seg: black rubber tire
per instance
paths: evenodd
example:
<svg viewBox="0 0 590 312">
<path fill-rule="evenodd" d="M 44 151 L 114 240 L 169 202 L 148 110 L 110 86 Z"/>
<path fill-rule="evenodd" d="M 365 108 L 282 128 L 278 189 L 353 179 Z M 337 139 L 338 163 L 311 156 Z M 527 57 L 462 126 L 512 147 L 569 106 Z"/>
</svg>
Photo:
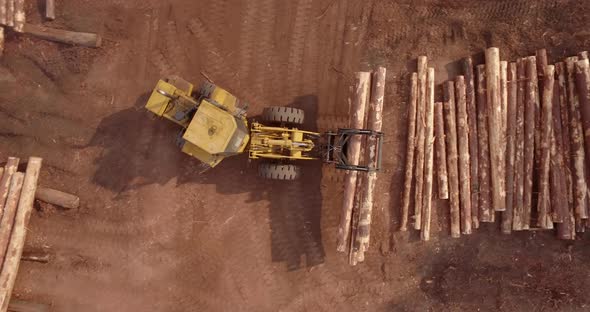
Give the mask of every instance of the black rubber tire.
<svg viewBox="0 0 590 312">
<path fill-rule="evenodd" d="M 304 123 L 304 111 L 300 109 L 290 107 L 286 107 L 273 106 L 264 109 L 262 116 L 264 122 L 275 123 L 283 123 L 296 125 L 300 125 Z"/>
<path fill-rule="evenodd" d="M 260 163 L 258 167 L 258 175 L 266 179 L 277 180 L 290 181 L 298 179 L 300 175 L 300 169 L 298 166 L 290 164 Z"/>
</svg>

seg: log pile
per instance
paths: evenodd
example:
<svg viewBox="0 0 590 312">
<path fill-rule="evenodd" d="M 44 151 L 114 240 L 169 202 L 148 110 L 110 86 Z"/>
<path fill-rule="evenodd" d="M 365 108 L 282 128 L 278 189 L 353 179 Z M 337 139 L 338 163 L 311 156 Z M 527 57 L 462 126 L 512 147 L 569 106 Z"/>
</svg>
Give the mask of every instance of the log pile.
<svg viewBox="0 0 590 312">
<path fill-rule="evenodd" d="M 442 84 L 443 102 L 434 104 L 435 110 L 430 109 L 431 99 L 427 73 L 431 71 L 424 56 L 419 57 L 417 71 L 412 75 L 406 168 L 401 217 L 401 230 L 406 232 L 409 227 L 422 231 L 421 240 L 429 240 L 431 201 L 436 198 L 449 200 L 449 231 L 452 238 L 470 234 L 480 226 L 480 222 L 496 224 L 503 234 L 526 230 L 555 230 L 558 238 L 572 240 L 589 226 L 590 206 L 588 186 L 590 173 L 590 123 L 590 65 L 587 51 L 553 64 L 545 49 L 534 50 L 534 55 L 522 57 L 512 62 L 502 60 L 499 48 L 492 47 L 485 50 L 485 64 L 474 64 L 470 56 L 462 60 L 460 75 Z M 438 175 L 438 197 L 431 193 L 430 131 L 433 127 L 435 131 L 436 160 L 434 170 Z M 410 215 L 410 199 L 414 199 L 414 215 Z"/>
<path fill-rule="evenodd" d="M 348 252 L 349 263 L 354 266 L 359 262 L 364 262 L 365 254 L 369 247 L 371 227 L 371 219 L 374 202 L 377 173 L 374 169 L 367 171 L 346 171 L 344 198 L 337 240 L 337 250 L 341 252 Z M 351 102 L 351 112 L 350 129 L 366 129 L 381 133 L 382 123 L 382 116 L 385 88 L 386 68 L 379 67 L 373 72 L 357 72 L 353 98 Z M 371 168 L 378 168 L 378 139 L 373 136 L 353 136 L 348 143 L 348 160 L 354 164 L 365 163 Z"/>
<path fill-rule="evenodd" d="M 0 55 L 3 54 L 5 42 L 6 30 L 11 29 L 15 32 L 27 34 L 43 39 L 63 43 L 88 47 L 100 47 L 102 44 L 102 38 L 99 34 L 92 33 L 78 32 L 60 29 L 52 28 L 41 25 L 31 24 L 27 23 L 27 19 L 25 7 L 25 0 L 0 0 Z M 46 0 L 45 7 L 45 18 L 50 21 L 56 19 L 55 6 L 55 0 Z"/>
<path fill-rule="evenodd" d="M 15 302 L 10 300 L 19 267 L 21 261 L 34 261 L 46 263 L 50 260 L 47 254 L 42 255 L 38 254 L 32 255 L 23 252 L 29 220 L 35 199 L 39 200 L 68 209 L 79 208 L 79 197 L 49 188 L 38 187 L 39 174 L 43 159 L 36 157 L 29 157 L 25 172 L 18 172 L 20 159 L 15 157 L 9 157 L 4 167 L 0 167 L 0 311 L 4 312 L 14 308 Z M 29 303 L 16 304 L 19 306 Z"/>
</svg>

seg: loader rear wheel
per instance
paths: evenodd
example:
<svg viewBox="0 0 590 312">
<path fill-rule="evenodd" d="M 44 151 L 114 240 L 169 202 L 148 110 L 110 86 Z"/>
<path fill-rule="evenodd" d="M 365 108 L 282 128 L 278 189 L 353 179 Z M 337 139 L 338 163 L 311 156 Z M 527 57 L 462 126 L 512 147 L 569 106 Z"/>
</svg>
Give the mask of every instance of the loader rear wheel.
<svg viewBox="0 0 590 312">
<path fill-rule="evenodd" d="M 272 106 L 264 109 L 262 117 L 265 122 L 276 123 L 285 123 L 290 124 L 299 125 L 303 124 L 304 120 L 304 111 L 300 109 L 290 107 L 286 107 Z"/>
<path fill-rule="evenodd" d="M 295 180 L 300 176 L 300 167 L 290 164 L 261 163 L 258 168 L 259 177 L 260 176 L 266 179 L 275 180 L 282 180 L 286 181 Z"/>
</svg>

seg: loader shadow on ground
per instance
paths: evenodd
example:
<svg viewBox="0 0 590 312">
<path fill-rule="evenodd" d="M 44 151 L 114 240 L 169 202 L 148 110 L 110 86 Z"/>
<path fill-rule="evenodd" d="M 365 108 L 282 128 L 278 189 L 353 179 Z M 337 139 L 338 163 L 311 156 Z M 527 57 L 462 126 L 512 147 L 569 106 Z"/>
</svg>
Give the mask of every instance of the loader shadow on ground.
<svg viewBox="0 0 590 312">
<path fill-rule="evenodd" d="M 257 176 L 257 161 L 249 162 L 246 154 L 225 159 L 218 167 L 202 172 L 199 161 L 183 154 L 174 142 L 178 130 L 175 124 L 154 118 L 142 108 L 149 94 L 144 94 L 138 99 L 133 107 L 115 113 L 103 119 L 89 145 L 102 148 L 102 152 L 96 160 L 96 170 L 92 179 L 94 183 L 115 192 L 118 196 L 125 197 L 125 192 L 136 189 L 144 185 L 156 184 L 163 185 L 175 179 L 178 186 L 189 183 L 206 184 L 213 184 L 219 196 L 248 193 L 248 198 L 245 204 L 268 200 L 271 237 L 271 256 L 273 262 L 285 262 L 289 271 L 303 267 L 303 262 L 308 267 L 323 263 L 325 255 L 321 237 L 320 222 L 322 202 L 321 190 L 322 166 L 321 161 L 301 161 L 302 176 L 299 180 L 286 182 L 265 180 Z M 304 109 L 306 114 L 304 129 L 313 131 L 317 130 L 316 120 L 318 108 L 317 97 L 313 95 L 297 97 L 289 106 Z"/>
</svg>

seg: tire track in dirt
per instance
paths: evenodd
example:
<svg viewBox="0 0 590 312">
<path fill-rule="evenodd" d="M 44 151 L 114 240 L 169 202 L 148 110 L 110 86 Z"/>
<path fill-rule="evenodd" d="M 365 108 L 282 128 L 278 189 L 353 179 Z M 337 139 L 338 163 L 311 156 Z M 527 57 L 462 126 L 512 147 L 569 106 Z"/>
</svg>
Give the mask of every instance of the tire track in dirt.
<svg viewBox="0 0 590 312">
<path fill-rule="evenodd" d="M 251 77 L 253 89 L 254 98 L 262 104 L 269 104 L 267 96 L 268 92 L 266 92 L 271 80 L 275 79 L 269 69 L 270 61 L 274 56 L 274 44 L 273 37 L 276 15 L 276 9 L 277 1 L 273 0 L 261 0 L 257 1 L 249 1 L 249 3 L 255 2 L 259 4 L 256 17 L 258 24 L 256 28 L 257 38 L 255 49 L 256 53 L 253 62 L 252 72 L 253 77 Z"/>
<path fill-rule="evenodd" d="M 259 55 L 255 55 L 255 47 L 258 40 L 258 33 L 259 19 L 258 14 L 260 10 L 259 3 L 262 1 L 246 1 L 245 6 L 244 14 L 241 21 L 241 30 L 238 59 L 239 59 L 238 71 L 241 82 L 246 82 L 251 78 L 250 73 L 253 61 Z"/>
<path fill-rule="evenodd" d="M 224 80 L 228 80 L 234 73 L 234 71 L 230 69 L 220 50 L 208 34 L 208 31 L 202 21 L 198 18 L 193 18 L 188 23 L 188 28 L 191 34 L 197 39 L 204 49 L 201 50 L 207 51 L 205 66 L 209 75 L 216 83 L 218 77 Z"/>
<path fill-rule="evenodd" d="M 308 35 L 310 15 L 312 4 L 312 0 L 298 0 L 296 5 L 295 14 L 290 40 L 289 56 L 287 66 L 286 80 L 288 84 L 285 90 L 284 96 L 286 96 L 285 101 L 286 102 L 297 96 L 302 84 L 300 81 L 304 57 L 306 39 Z"/>
<path fill-rule="evenodd" d="M 174 66 L 176 74 L 182 77 L 185 77 L 189 74 L 185 71 L 188 69 L 192 69 L 192 66 L 190 66 L 190 62 L 183 48 L 184 42 L 180 39 L 179 35 L 179 30 L 175 21 L 176 20 L 168 20 L 165 25 L 164 36 L 165 49 L 168 53 L 166 54 L 171 61 Z M 174 16 L 173 11 L 171 14 Z"/>
</svg>

